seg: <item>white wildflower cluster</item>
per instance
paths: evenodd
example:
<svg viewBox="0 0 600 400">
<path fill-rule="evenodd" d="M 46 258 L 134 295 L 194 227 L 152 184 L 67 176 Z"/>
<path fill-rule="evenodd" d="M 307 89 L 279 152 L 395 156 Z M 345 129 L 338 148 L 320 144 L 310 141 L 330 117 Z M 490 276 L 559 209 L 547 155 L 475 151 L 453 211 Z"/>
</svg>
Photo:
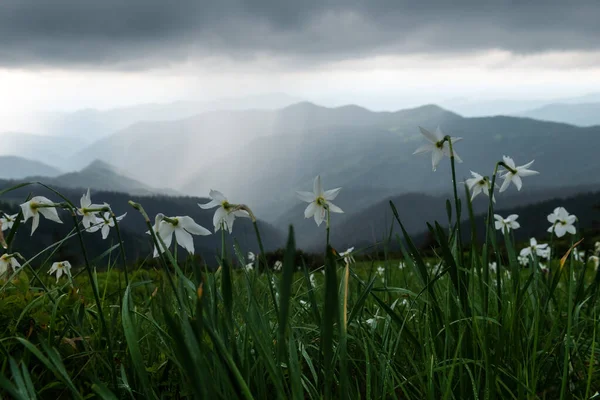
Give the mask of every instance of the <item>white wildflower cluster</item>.
<svg viewBox="0 0 600 400">
<path fill-rule="evenodd" d="M 89 188 L 86 193 L 80 198 L 80 206 L 74 209 L 69 205 L 58 204 L 43 196 L 35 196 L 28 201 L 20 205 L 21 212 L 23 217 L 22 222 L 27 222 L 30 218 L 32 221 L 31 235 L 33 235 L 39 226 L 40 222 L 40 216 L 57 223 L 63 224 L 56 209 L 60 208 L 67 208 L 74 212 L 81 217 L 81 223 L 85 232 L 93 233 L 100 231 L 103 239 L 107 239 L 111 228 L 115 227 L 115 221 L 120 221 L 124 218 L 126 214 L 114 218 L 112 212 L 108 203 L 98 204 L 92 204 Z M 48 272 L 50 274 L 56 274 L 57 282 L 63 274 L 71 279 L 71 265 L 69 261 L 62 261 L 58 262 L 54 262 Z M 0 275 L 3 275 L 10 268 L 16 270 L 19 264 L 13 255 L 3 254 L 3 259 L 0 263 Z M 18 214 L 9 215 L 5 213 L 0 220 L 2 230 L 12 229 L 18 217 Z"/>
<path fill-rule="evenodd" d="M 447 136 L 438 127 L 434 133 L 420 127 L 421 133 L 428 142 L 417 149 L 414 154 L 432 152 L 432 165 L 434 172 L 444 156 L 451 157 L 458 162 L 462 162 L 452 146 L 463 138 Z M 530 169 L 534 162 L 533 160 L 523 165 L 517 166 L 512 157 L 503 156 L 502 161 L 497 164 L 495 175 L 499 166 L 503 168 L 497 176 L 503 181 L 499 189 L 499 193 L 505 192 L 512 183 L 519 192 L 522 188 L 523 178 L 539 174 L 539 172 Z M 559 238 L 567 234 L 575 235 L 577 218 L 569 213 L 564 207 L 558 207 L 546 218 L 551 225 L 547 231 L 554 234 Z M 471 193 L 471 202 L 481 193 L 492 197 L 492 202 L 496 202 L 494 191 L 497 186 L 489 178 L 471 170 L 471 177 L 464 182 Z M 546 244 L 538 244 L 536 238 L 531 238 L 529 246 L 521 250 L 517 260 L 524 266 L 528 266 L 535 258 L 550 260 L 550 247 Z M 494 213 L 494 228 L 506 234 L 522 227 L 517 220 L 519 216 L 515 213 L 505 217 Z M 597 269 L 600 264 L 600 242 L 595 245 L 595 255 L 588 257 Z M 575 259 L 584 260 L 586 254 L 576 251 L 574 255 Z M 496 270 L 498 266 L 495 262 L 489 264 L 490 270 Z M 548 270 L 543 264 L 539 264 L 544 272 Z M 439 265 L 434 268 L 434 273 L 440 269 Z"/>
</svg>

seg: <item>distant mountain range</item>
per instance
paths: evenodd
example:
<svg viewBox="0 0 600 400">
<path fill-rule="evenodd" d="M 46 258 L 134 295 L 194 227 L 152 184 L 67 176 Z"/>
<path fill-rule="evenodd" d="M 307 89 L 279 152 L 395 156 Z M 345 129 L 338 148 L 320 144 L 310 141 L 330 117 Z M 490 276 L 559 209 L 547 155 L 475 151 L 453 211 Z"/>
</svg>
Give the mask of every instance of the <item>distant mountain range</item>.
<svg viewBox="0 0 600 400">
<path fill-rule="evenodd" d="M 15 181 L 34 182 L 41 182 L 48 185 L 65 188 L 82 189 L 91 188 L 95 190 L 111 191 L 141 195 L 161 194 L 168 195 L 178 195 L 179 193 L 171 189 L 164 189 L 154 188 L 129 177 L 104 161 L 96 160 L 80 170 L 75 172 L 63 173 L 54 168 L 38 162 L 17 157 L 7 156 L 0 156 L 0 168 L 6 165 L 6 169 L 0 170 L 0 174 L 4 173 L 5 177 L 0 175 L 0 179 L 11 179 Z"/>
<path fill-rule="evenodd" d="M 176 191 L 169 189 L 156 189 L 129 177 L 125 175 L 107 163 L 100 160 L 96 160 L 77 172 L 72 172 L 53 177 L 29 177 L 28 180 L 33 180 L 40 181 L 49 185 L 66 188 L 92 188 L 96 190 L 110 191 L 134 194 L 138 195 L 163 194 L 177 195 Z"/>
<path fill-rule="evenodd" d="M 270 93 L 268 94 L 235 98 L 227 98 L 211 101 L 180 101 L 163 104 L 143 104 L 106 110 L 84 109 L 73 112 L 55 113 L 46 113 L 38 116 L 42 121 L 43 133 L 47 135 L 72 138 L 90 144 L 115 132 L 142 121 L 164 121 L 184 119 L 205 112 L 219 110 L 264 109 L 278 109 L 302 100 L 282 93 Z"/>
<path fill-rule="evenodd" d="M 570 104 L 564 103 L 552 104 L 546 105 L 542 107 L 519 113 L 520 116 L 541 120 L 548 121 L 567 123 L 580 126 L 587 126 L 600 125 L 600 102 L 594 103 Z"/>
<path fill-rule="evenodd" d="M 590 93 L 585 95 L 572 97 L 563 97 L 527 100 L 511 99 L 462 98 L 449 99 L 441 102 L 440 106 L 458 113 L 464 116 L 471 117 L 506 115 L 524 115 L 530 110 L 541 108 L 550 105 L 560 104 L 573 105 L 596 103 L 600 103 L 600 93 Z M 562 120 L 555 120 L 558 122 L 571 123 L 568 115 L 564 116 L 568 119 Z"/>
<path fill-rule="evenodd" d="M 320 173 L 327 187 L 343 186 L 347 190 L 358 190 L 347 207 L 349 213 L 376 201 L 369 198 L 369 192 L 391 195 L 415 192 L 437 195 L 449 191 L 449 167 L 446 159 L 436 172 L 431 172 L 430 156 L 413 156 L 413 151 L 425 141 L 418 130 L 418 125 L 434 130 L 439 124 L 446 133 L 465 138 L 455 148 L 465 162 L 456 166 L 459 180 L 467 179 L 470 170 L 490 175 L 496 162 L 504 155 L 511 155 L 519 166 L 535 158 L 534 169 L 542 173 L 538 176 L 527 179 L 524 190 L 561 188 L 565 186 L 592 185 L 600 183 L 600 159 L 596 154 L 600 144 L 600 127 L 585 128 L 518 117 L 490 117 L 466 118 L 433 105 L 394 112 L 373 112 L 357 106 L 327 108 L 304 102 L 278 110 L 254 110 L 209 112 L 184 120 L 139 123 L 99 141 L 79 152 L 74 158 L 79 164 L 91 159 L 104 160 L 135 179 L 153 187 L 171 186 L 183 193 L 205 196 L 211 188 L 222 190 L 233 202 L 246 202 L 270 221 L 275 221 L 296 202 L 295 190 L 311 189 L 313 177 Z"/>
<path fill-rule="evenodd" d="M 41 162 L 62 170 L 70 170 L 70 158 L 83 147 L 84 142 L 74 138 L 40 135 L 21 132 L 5 132 L 0 134 L 0 139 L 2 144 L 0 147 L 0 156 L 16 156 L 34 160 Z"/>
<path fill-rule="evenodd" d="M 402 112 L 394 122 L 387 113 L 382 114 L 379 124 L 359 125 L 355 124 L 343 125 L 343 120 L 336 120 L 337 126 L 315 127 L 297 135 L 286 129 L 280 133 L 258 138 L 242 148 L 207 164 L 181 189 L 189 193 L 205 193 L 210 187 L 220 188 L 238 201 L 244 201 L 271 215 L 280 214 L 296 200 L 294 191 L 311 189 L 314 176 L 321 173 L 325 187 L 363 188 L 362 196 L 368 196 L 368 190 L 397 194 L 413 192 L 436 194 L 449 191 L 450 169 L 447 158 L 435 173 L 431 171 L 430 156 L 416 156 L 411 153 L 425 140 L 418 131 L 418 125 L 434 130 L 438 124 L 447 133 L 465 138 L 455 146 L 465 163 L 457 165 L 458 180 L 469 178 L 469 169 L 491 176 L 495 163 L 505 155 L 513 156 L 518 166 L 535 159 L 533 169 L 540 171 L 541 175 L 526 179 L 525 190 L 599 184 L 600 159 L 596 156 L 600 144 L 600 127 L 586 128 L 514 117 L 496 117 L 464 118 L 434 106 L 428 106 Z M 357 202 L 361 195 L 357 194 L 351 198 Z M 309 106 L 297 105 L 303 112 Z M 350 204 L 350 211 L 357 208 Z"/>
<path fill-rule="evenodd" d="M 39 176 L 54 177 L 60 175 L 61 171 L 56 168 L 38 161 L 30 160 L 22 157 L 14 156 L 0 156 L 0 179 L 21 179 L 30 176 Z"/>
<path fill-rule="evenodd" d="M 582 191 L 600 184 L 600 159 L 596 154 L 600 144 L 600 127 L 580 127 L 559 123 L 507 116 L 466 118 L 437 106 L 430 105 L 394 112 L 374 112 L 355 105 L 331 108 L 303 102 L 275 110 L 264 109 L 212 111 L 179 120 L 139 122 L 84 147 L 70 139 L 39 137 L 22 134 L 10 137 L 7 143 L 16 138 L 20 154 L 29 154 L 37 160 L 36 152 L 43 153 L 45 158 L 70 164 L 65 170 L 78 170 L 43 180 L 55 186 L 99 189 L 142 194 L 156 193 L 206 195 L 211 188 L 223 191 L 234 202 L 248 203 L 266 221 L 285 225 L 294 219 L 286 219 L 291 208 L 302 206 L 295 196 L 295 190 L 310 190 L 314 176 L 320 173 L 327 188 L 343 186 L 338 202 L 348 215 L 364 210 L 384 198 L 415 193 L 432 196 L 446 195 L 449 191 L 450 170 L 446 159 L 435 172 L 431 172 L 430 156 L 413 156 L 413 151 L 425 141 L 418 130 L 419 125 L 433 130 L 439 125 L 446 133 L 465 138 L 455 148 L 465 162 L 456 166 L 459 181 L 469 178 L 469 169 L 490 176 L 496 161 L 504 155 L 511 155 L 519 165 L 535 159 L 533 168 L 542 174 L 526 179 L 523 193 L 552 191 L 570 187 L 580 187 Z M 49 163 L 60 167 L 61 163 Z"/>
</svg>

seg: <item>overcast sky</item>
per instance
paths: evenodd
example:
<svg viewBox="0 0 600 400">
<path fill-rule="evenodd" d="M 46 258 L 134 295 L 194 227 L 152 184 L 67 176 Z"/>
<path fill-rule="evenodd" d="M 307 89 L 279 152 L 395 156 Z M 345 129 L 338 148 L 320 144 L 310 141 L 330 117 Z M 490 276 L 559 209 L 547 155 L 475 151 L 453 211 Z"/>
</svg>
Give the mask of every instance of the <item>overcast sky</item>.
<svg viewBox="0 0 600 400">
<path fill-rule="evenodd" d="M 600 90 L 600 1 L 500 1 L 305 0 L 299 1 L 267 0 L 172 1 L 158 0 L 0 0 L 0 117 L 10 120 L 32 109 L 66 110 L 87 107 L 107 108 L 130 104 L 234 96 L 271 92 L 281 92 L 329 104 L 357 103 L 376 109 L 390 109 L 457 98 L 491 99 L 496 98 L 536 99 L 575 96 Z"/>
</svg>

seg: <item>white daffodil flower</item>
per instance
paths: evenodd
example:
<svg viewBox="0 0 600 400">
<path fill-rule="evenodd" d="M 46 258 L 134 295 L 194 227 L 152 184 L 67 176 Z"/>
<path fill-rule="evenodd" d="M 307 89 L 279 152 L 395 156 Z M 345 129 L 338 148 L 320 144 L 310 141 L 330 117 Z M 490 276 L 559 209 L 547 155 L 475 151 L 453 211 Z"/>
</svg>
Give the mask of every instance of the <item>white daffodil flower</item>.
<svg viewBox="0 0 600 400">
<path fill-rule="evenodd" d="M 256 255 L 252 252 L 249 251 L 247 255 L 247 260 L 250 262 L 254 262 L 256 259 Z"/>
<path fill-rule="evenodd" d="M 22 267 L 13 254 L 3 254 L 0 258 L 0 278 L 3 278 L 10 270 L 15 271 Z"/>
<path fill-rule="evenodd" d="M 594 247 L 594 253 L 596 256 L 600 256 L 600 242 L 595 242 Z"/>
<path fill-rule="evenodd" d="M 44 216 L 45 218 L 62 224 L 57 212 L 54 202 L 43 196 L 35 196 L 30 200 L 20 205 L 23 215 L 23 223 L 30 219 L 28 218 L 33 218 L 31 236 L 39 226 L 40 214 Z"/>
<path fill-rule="evenodd" d="M 18 214 L 9 215 L 7 214 L 3 214 L 3 217 L 0 218 L 1 230 L 3 231 L 12 229 L 13 226 Z"/>
<path fill-rule="evenodd" d="M 437 127 L 436 131 L 433 133 L 421 127 L 419 127 L 422 134 L 429 142 L 416 149 L 413 154 L 418 154 L 432 152 L 432 168 L 434 172 L 437 168 L 438 164 L 445 155 L 450 157 L 450 149 L 449 145 L 445 139 L 445 136 L 439 127 Z M 459 137 L 451 137 L 452 145 L 463 139 Z M 454 149 L 454 157 L 457 162 L 462 163 L 462 161 Z"/>
<path fill-rule="evenodd" d="M 70 279 L 71 277 L 71 265 L 69 261 L 63 261 L 61 262 L 57 262 L 53 263 L 49 271 L 48 272 L 50 275 L 54 273 L 56 273 L 56 282 L 58 283 L 59 280 L 63 273 L 67 275 Z"/>
<path fill-rule="evenodd" d="M 378 315 L 379 313 L 379 309 L 377 309 L 375 314 L 373 317 L 366 320 L 365 319 L 365 323 L 372 329 L 374 329 L 378 326 L 377 325 L 378 320 L 382 319 L 386 319 L 383 317 Z"/>
<path fill-rule="evenodd" d="M 352 254 L 353 250 L 354 252 L 354 247 L 350 247 L 352 248 L 349 248 L 344 252 L 338 254 L 343 258 L 346 264 L 356 263 L 355 262 L 355 260 Z"/>
<path fill-rule="evenodd" d="M 244 268 L 245 268 L 246 272 L 252 272 L 254 270 L 254 266 L 253 263 L 248 263 L 250 264 L 246 264 Z"/>
<path fill-rule="evenodd" d="M 522 177 L 525 177 L 539 174 L 539 172 L 527 169 L 534 163 L 534 160 L 522 166 L 516 166 L 514 161 L 511 157 L 503 156 L 503 160 L 506 165 L 506 170 L 500 177 L 504 179 L 504 180 L 498 192 L 503 192 L 508 189 L 511 182 L 516 186 L 520 192 L 522 185 Z"/>
<path fill-rule="evenodd" d="M 199 207 L 203 209 L 210 209 L 216 207 L 218 207 L 213 217 L 213 221 L 215 233 L 221 229 L 222 224 L 228 230 L 231 235 L 232 232 L 233 224 L 236 217 L 242 217 L 251 218 L 247 211 L 236 209 L 236 205 L 229 203 L 226 197 L 220 192 L 212 189 L 209 194 L 211 201 L 206 204 L 198 204 Z"/>
<path fill-rule="evenodd" d="M 107 204 L 92 204 L 89 188 L 86 193 L 81 197 L 80 202 L 80 208 L 77 209 L 77 213 L 82 217 L 82 224 L 86 230 L 102 221 L 97 216 L 100 211 L 90 211 L 95 209 L 96 210 L 108 206 Z"/>
<path fill-rule="evenodd" d="M 283 263 L 279 260 L 277 260 L 274 264 L 274 268 L 273 266 L 274 271 L 281 271 L 282 267 L 283 267 Z"/>
<path fill-rule="evenodd" d="M 466 183 L 471 193 L 471 202 L 478 194 L 482 192 L 489 197 L 489 193 L 491 188 L 491 183 L 488 178 L 481 175 L 470 170 L 472 178 L 467 179 Z M 492 196 L 493 202 L 495 202 L 495 196 Z"/>
<path fill-rule="evenodd" d="M 497 262 L 493 261 L 494 262 L 490 262 L 488 266 L 489 266 L 489 270 L 495 273 L 497 270 Z"/>
<path fill-rule="evenodd" d="M 558 238 L 563 237 L 567 233 L 574 235 L 576 234 L 576 229 L 574 225 L 578 218 L 574 215 L 570 215 L 564 207 L 558 207 L 554 209 L 553 213 L 549 214 L 547 218 L 552 225 L 548 228 L 547 232 L 554 232 Z"/>
<path fill-rule="evenodd" d="M 343 213 L 342 209 L 330 202 L 335 199 L 341 190 L 341 187 L 325 191 L 323 190 L 320 175 L 315 177 L 313 184 L 313 192 L 298 191 L 297 194 L 299 198 L 303 201 L 310 203 L 304 213 L 305 218 L 313 217 L 318 227 L 325 220 L 327 208 L 330 212 L 339 213 Z"/>
<path fill-rule="evenodd" d="M 520 224 L 516 220 L 518 219 L 518 215 L 514 214 L 510 215 L 506 218 L 504 218 L 497 214 L 494 215 L 495 221 L 495 229 L 504 232 L 505 230 L 508 231 L 520 228 Z"/>
<path fill-rule="evenodd" d="M 315 274 L 313 273 L 311 273 L 309 277 L 310 283 L 312 287 L 316 287 L 317 284 Z"/>
<path fill-rule="evenodd" d="M 589 257 L 588 262 L 591 262 L 594 267 L 595 270 L 597 270 L 600 265 L 600 257 L 596 256 L 597 255 L 593 255 Z"/>
<path fill-rule="evenodd" d="M 518 256 L 518 261 L 521 266 L 527 266 L 529 264 L 530 258 L 529 256 Z"/>
<path fill-rule="evenodd" d="M 536 238 L 530 238 L 530 246 L 523 248 L 520 252 L 520 257 L 533 257 L 533 253 L 534 254 L 539 257 L 545 258 L 549 258 L 550 254 L 550 250 L 548 244 L 538 244 Z"/>
<path fill-rule="evenodd" d="M 541 264 L 541 263 L 539 264 L 540 272 L 547 275 L 550 271 L 545 264 Z"/>
<path fill-rule="evenodd" d="M 383 276 L 383 275 L 385 271 L 385 270 L 382 266 L 378 266 L 377 269 L 377 274 L 381 276 Z"/>
<path fill-rule="evenodd" d="M 575 260 L 578 261 L 583 262 L 585 259 L 585 251 L 579 251 L 576 247 L 572 252 L 573 255 Z"/>
<path fill-rule="evenodd" d="M 187 250 L 189 254 L 194 254 L 194 243 L 191 235 L 201 235 L 205 236 L 211 234 L 211 232 L 205 228 L 197 224 L 191 217 L 187 216 L 167 217 L 160 213 L 155 216 L 155 224 L 153 228 L 154 232 L 161 238 L 167 248 L 171 246 L 173 233 L 175 235 L 177 242 L 180 246 Z M 158 257 L 158 251 L 155 247 L 154 253 L 154 257 Z M 161 254 L 166 250 L 159 241 L 161 248 Z"/>
<path fill-rule="evenodd" d="M 110 212 L 105 212 L 102 216 L 98 218 L 95 224 L 90 226 L 87 230 L 87 232 L 96 232 L 101 229 L 102 238 L 103 240 L 107 238 L 110 232 L 110 229 L 116 226 Z M 126 213 L 122 215 L 115 218 L 118 221 L 120 221 L 128 214 Z"/>
</svg>

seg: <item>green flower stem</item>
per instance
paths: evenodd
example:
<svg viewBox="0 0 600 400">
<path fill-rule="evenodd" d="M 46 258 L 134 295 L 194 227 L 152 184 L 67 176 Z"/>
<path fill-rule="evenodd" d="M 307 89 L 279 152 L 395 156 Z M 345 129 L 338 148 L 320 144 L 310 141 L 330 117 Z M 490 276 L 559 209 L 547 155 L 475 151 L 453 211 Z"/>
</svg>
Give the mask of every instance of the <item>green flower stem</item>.
<svg viewBox="0 0 600 400">
<path fill-rule="evenodd" d="M 99 208 L 82 208 L 81 211 L 84 212 L 111 212 L 113 211 L 109 208 L 111 207 L 103 207 Z"/>
<path fill-rule="evenodd" d="M 132 201 L 127 202 L 135 209 L 141 213 L 144 219 L 149 230 L 151 236 L 153 240 L 153 243 L 157 250 L 164 248 L 166 253 L 168 251 L 163 240 L 156 233 L 147 214 L 141 205 Z M 183 304 L 178 294 L 175 284 L 172 279 L 167 260 L 163 252 L 158 251 L 160 260 L 163 267 L 165 271 L 167 278 L 180 307 L 183 308 Z"/>
<path fill-rule="evenodd" d="M 327 249 L 330 245 L 330 211 L 328 206 L 326 205 L 325 204 L 326 214 L 326 243 Z"/>
<path fill-rule="evenodd" d="M 268 286 L 270 291 L 271 298 L 274 308 L 275 314 L 278 315 L 279 313 L 278 307 L 276 299 L 275 292 L 271 284 L 272 278 L 272 274 L 267 262 L 266 255 L 256 219 L 252 213 L 250 212 L 251 217 L 253 222 L 254 229 L 256 234 L 259 248 L 259 263 L 258 268 L 260 272 L 260 260 L 262 259 L 263 264 L 266 271 L 269 282 Z"/>
<path fill-rule="evenodd" d="M 178 225 L 179 221 L 177 219 L 173 218 L 171 218 L 164 216 L 162 219 L 165 221 L 170 223 L 175 226 Z"/>
<path fill-rule="evenodd" d="M 463 266 L 462 245 L 462 240 L 460 222 L 460 212 L 458 199 L 456 179 L 455 166 L 455 158 L 453 150 L 452 139 L 448 136 L 445 137 L 449 144 L 451 165 L 452 180 L 456 214 L 457 231 L 457 240 L 459 256 L 460 265 Z"/>
<path fill-rule="evenodd" d="M 483 302 L 484 314 L 487 317 L 489 305 L 489 258 L 490 248 L 489 250 L 490 237 L 493 233 L 493 228 L 492 228 L 494 208 L 493 203 L 495 184 L 499 166 L 504 164 L 502 162 L 498 162 L 495 166 L 491 181 L 489 192 L 488 209 L 486 220 L 486 237 L 485 244 L 486 248 L 484 252 L 483 268 L 484 278 L 484 298 Z"/>
<path fill-rule="evenodd" d="M 567 388 L 569 365 L 570 359 L 571 343 L 572 317 L 573 302 L 572 283 L 572 256 L 570 256 L 568 262 L 567 274 L 568 276 L 567 286 L 568 299 L 567 322 L 567 328 L 564 343 L 565 347 L 563 365 L 563 372 L 561 388 L 561 393 L 560 400 L 567 398 Z"/>
<path fill-rule="evenodd" d="M 108 346 L 109 358 L 108 362 L 110 366 L 113 389 L 117 394 L 118 392 L 117 378 L 114 357 L 114 356 L 110 334 L 106 323 L 98 290 L 89 262 L 85 245 L 83 241 L 83 236 L 79 224 L 75 210 L 70 208 L 74 225 L 78 236 L 84 260 L 85 265 L 90 283 L 92 285 L 92 289 L 98 311 L 102 329 L 107 341 Z"/>
<path fill-rule="evenodd" d="M 121 254 L 121 257 L 125 279 L 126 287 L 130 286 L 129 285 L 129 282 L 127 266 L 126 259 L 124 244 L 121 235 L 118 221 L 116 216 L 111 210 L 111 217 L 115 225 L 115 229 L 117 233 L 117 237 L 119 241 L 120 250 Z"/>
</svg>

